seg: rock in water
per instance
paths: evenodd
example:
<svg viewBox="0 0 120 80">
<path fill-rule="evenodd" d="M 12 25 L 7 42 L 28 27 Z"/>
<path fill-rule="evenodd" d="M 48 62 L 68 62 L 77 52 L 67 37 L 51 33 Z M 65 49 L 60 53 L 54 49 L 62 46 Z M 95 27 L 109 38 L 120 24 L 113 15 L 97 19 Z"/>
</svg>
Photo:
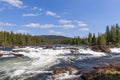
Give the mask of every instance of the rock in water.
<svg viewBox="0 0 120 80">
<path fill-rule="evenodd" d="M 59 75 L 60 74 L 65 73 L 65 70 L 62 68 L 57 68 L 53 70 L 53 74 L 55 75 Z"/>
<path fill-rule="evenodd" d="M 111 66 L 109 67 L 114 67 L 116 70 L 120 71 L 120 63 L 114 63 L 109 65 Z"/>
<path fill-rule="evenodd" d="M 0 54 L 0 57 L 4 56 L 2 55 L 4 54 Z"/>
<path fill-rule="evenodd" d="M 101 52 L 110 53 L 111 52 L 108 46 L 104 45 L 94 45 L 96 46 L 92 46 L 92 50 L 97 52 Z"/>
<path fill-rule="evenodd" d="M 25 55 L 21 54 L 12 54 L 16 57 L 23 57 Z"/>
<path fill-rule="evenodd" d="M 69 72 L 70 73 L 76 73 L 77 71 L 77 69 L 73 67 L 69 66 L 64 66 L 66 67 L 62 67 L 53 69 L 53 74 L 56 75 L 57 75 Z"/>
</svg>

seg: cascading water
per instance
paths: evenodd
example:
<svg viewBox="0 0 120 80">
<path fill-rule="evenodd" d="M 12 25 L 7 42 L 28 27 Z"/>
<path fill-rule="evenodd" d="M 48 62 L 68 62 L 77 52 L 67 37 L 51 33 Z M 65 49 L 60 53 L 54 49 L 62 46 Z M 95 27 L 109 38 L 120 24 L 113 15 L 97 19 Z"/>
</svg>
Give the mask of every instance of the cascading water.
<svg viewBox="0 0 120 80">
<path fill-rule="evenodd" d="M 40 47 L 25 47 L 27 48 L 22 48 L 12 49 L 18 51 L 17 54 L 23 54 L 24 56 L 25 57 L 20 57 L 8 56 L 0 57 L 0 80 L 32 80 L 36 80 L 36 78 L 40 78 L 37 80 L 42 80 L 43 77 L 47 77 L 44 75 L 40 75 L 38 74 L 48 73 L 46 74 L 52 73 L 52 70 L 50 70 L 50 67 L 60 64 L 65 65 L 70 65 L 80 67 L 84 70 L 89 67 L 98 65 L 102 62 L 109 62 L 110 60 L 114 62 L 115 61 L 120 61 L 119 59 L 120 55 L 120 48 L 111 48 L 112 53 L 111 54 L 107 54 L 102 52 L 95 52 L 88 48 L 86 49 L 79 47 L 77 47 L 79 51 L 79 53 L 72 54 L 69 48 L 62 48 L 62 47 L 58 49 L 43 49 Z M 5 51 L 1 51 L 2 55 L 3 53 L 5 54 L 9 52 Z M 29 79 L 31 78 L 29 77 L 35 77 L 33 78 Z"/>
</svg>

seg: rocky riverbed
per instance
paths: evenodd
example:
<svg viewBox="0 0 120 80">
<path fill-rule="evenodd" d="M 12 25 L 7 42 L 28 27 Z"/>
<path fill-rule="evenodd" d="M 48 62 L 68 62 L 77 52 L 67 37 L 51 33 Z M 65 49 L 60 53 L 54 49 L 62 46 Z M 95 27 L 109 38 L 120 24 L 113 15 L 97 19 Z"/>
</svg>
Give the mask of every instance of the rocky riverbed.
<svg viewBox="0 0 120 80">
<path fill-rule="evenodd" d="M 118 68 L 119 69 L 119 64 L 116 64 L 120 62 L 120 48 L 110 48 L 111 52 L 109 54 L 104 52 L 98 52 L 91 50 L 92 49 L 88 47 L 72 46 L 65 46 L 63 47 L 53 47 L 49 48 L 39 47 L 31 47 L 19 48 L 15 48 L 9 51 L 2 51 L 1 49 L 0 54 L 2 55 L 0 58 L 0 80 L 41 80 L 79 80 L 82 78 L 85 80 L 91 80 L 91 78 L 88 78 L 95 75 L 99 73 L 98 72 L 102 73 L 105 70 L 110 69 L 110 72 L 114 72 L 119 73 L 119 70 L 116 69 Z M 2 56 L 7 54 L 9 53 L 11 55 L 4 56 Z M 94 74 L 90 72 L 94 72 L 96 74 L 92 75 L 92 74 Z M 117 63 L 115 64 L 113 66 L 113 63 Z M 72 50 L 73 52 L 70 51 Z M 100 72 L 99 70 L 100 68 Z M 86 77 L 87 75 L 87 79 Z M 96 80 L 95 78 L 94 80 Z M 113 68 L 110 68 L 111 67 Z M 103 74 L 104 76 L 104 73 Z"/>
</svg>

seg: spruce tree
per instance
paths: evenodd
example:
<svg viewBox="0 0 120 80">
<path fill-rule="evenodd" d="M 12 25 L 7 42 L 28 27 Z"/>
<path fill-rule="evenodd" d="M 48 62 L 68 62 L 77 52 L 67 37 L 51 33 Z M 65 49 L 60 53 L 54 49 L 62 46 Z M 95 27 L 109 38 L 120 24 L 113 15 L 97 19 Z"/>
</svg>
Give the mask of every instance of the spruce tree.
<svg viewBox="0 0 120 80">
<path fill-rule="evenodd" d="M 109 45 L 110 39 L 110 30 L 108 25 L 106 28 L 106 41 L 107 45 Z"/>
<path fill-rule="evenodd" d="M 91 45 L 92 45 L 92 35 L 93 34 L 89 33 L 88 38 L 88 44 Z"/>
<path fill-rule="evenodd" d="M 96 37 L 94 32 L 92 39 L 92 45 L 96 45 Z"/>
</svg>

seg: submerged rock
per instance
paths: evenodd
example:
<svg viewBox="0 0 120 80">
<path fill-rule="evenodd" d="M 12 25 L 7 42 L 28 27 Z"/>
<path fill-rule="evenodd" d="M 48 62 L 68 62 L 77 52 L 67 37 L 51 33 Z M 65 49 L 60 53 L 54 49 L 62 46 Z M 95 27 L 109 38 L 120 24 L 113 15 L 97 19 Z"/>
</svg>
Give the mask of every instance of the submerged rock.
<svg viewBox="0 0 120 80">
<path fill-rule="evenodd" d="M 77 69 L 73 67 L 69 66 L 64 66 L 66 67 L 62 67 L 53 69 L 53 74 L 56 75 L 57 75 L 69 72 L 69 74 L 71 74 L 77 72 Z"/>
<path fill-rule="evenodd" d="M 56 75 L 62 74 L 65 73 L 65 69 L 61 68 L 57 68 L 53 70 L 53 74 Z"/>
<path fill-rule="evenodd" d="M 77 68 L 70 66 L 65 66 L 63 67 L 54 68 L 53 71 L 53 75 L 48 78 L 51 80 L 78 80 L 80 78 L 81 74 L 78 74 L 79 70 Z"/>
<path fill-rule="evenodd" d="M 43 48 L 44 49 L 53 49 L 53 46 L 52 45 L 48 45 Z"/>
<path fill-rule="evenodd" d="M 71 54 L 80 53 L 78 49 L 70 49 L 70 52 L 73 53 Z"/>
<path fill-rule="evenodd" d="M 21 54 L 12 54 L 16 57 L 23 57 L 25 55 Z"/>
</svg>

